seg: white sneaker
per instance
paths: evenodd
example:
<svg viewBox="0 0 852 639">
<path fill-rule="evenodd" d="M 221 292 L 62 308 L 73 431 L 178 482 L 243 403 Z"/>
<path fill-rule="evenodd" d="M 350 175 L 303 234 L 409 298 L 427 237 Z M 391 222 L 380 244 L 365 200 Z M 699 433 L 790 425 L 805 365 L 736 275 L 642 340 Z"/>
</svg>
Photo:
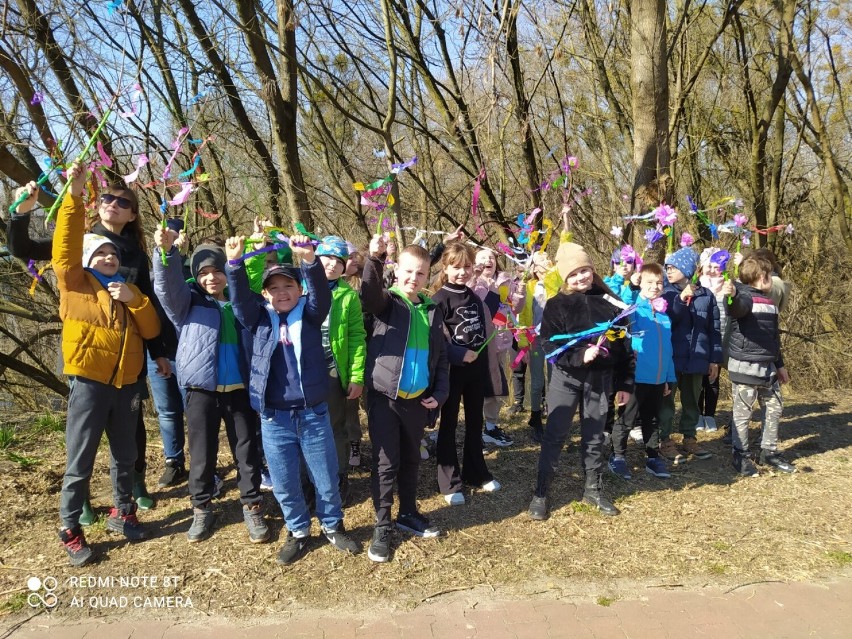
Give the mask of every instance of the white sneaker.
<svg viewBox="0 0 852 639">
<path fill-rule="evenodd" d="M 715 421 L 715 417 L 704 416 L 704 430 L 707 432 L 714 432 L 718 431 L 718 427 Z"/>
<path fill-rule="evenodd" d="M 703 416 L 699 416 L 698 422 L 696 423 L 695 430 L 698 431 L 704 431 L 705 429 L 705 419 Z"/>
<path fill-rule="evenodd" d="M 635 442 L 639 444 L 643 444 L 644 442 L 642 431 L 641 427 L 635 427 L 629 431 L 629 437 Z"/>
<path fill-rule="evenodd" d="M 446 502 L 451 506 L 460 506 L 465 504 L 465 499 L 464 495 L 460 492 L 443 496 Z"/>
<path fill-rule="evenodd" d="M 429 460 L 429 453 L 425 438 L 421 442 L 419 451 L 421 460 Z"/>
<path fill-rule="evenodd" d="M 481 489 L 486 492 L 495 492 L 501 489 L 501 484 L 496 480 L 491 480 L 481 486 Z"/>
</svg>

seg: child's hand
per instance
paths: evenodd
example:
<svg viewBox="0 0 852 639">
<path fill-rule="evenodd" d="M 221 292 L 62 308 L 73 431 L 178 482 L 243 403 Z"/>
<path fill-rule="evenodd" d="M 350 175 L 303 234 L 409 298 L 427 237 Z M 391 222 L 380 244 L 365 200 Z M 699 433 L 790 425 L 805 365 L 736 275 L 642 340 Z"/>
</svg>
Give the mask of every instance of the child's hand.
<svg viewBox="0 0 852 639">
<path fill-rule="evenodd" d="M 265 247 L 267 242 L 267 238 L 266 234 L 262 231 L 256 231 L 249 237 L 254 241 L 252 245 L 259 249 Z"/>
<path fill-rule="evenodd" d="M 37 198 L 39 187 L 35 181 L 30 181 L 29 183 L 15 191 L 14 201 L 17 201 L 25 192 L 27 195 L 26 199 L 21 202 L 16 209 L 16 214 L 24 214 L 33 209 L 37 202 Z"/>
<path fill-rule="evenodd" d="M 478 358 L 478 352 L 471 350 L 467 350 L 463 357 L 463 363 L 471 363 Z"/>
<path fill-rule="evenodd" d="M 639 286 L 640 284 L 641 274 L 638 272 L 634 272 L 630 277 L 630 281 L 633 286 Z"/>
<path fill-rule="evenodd" d="M 585 364 L 589 364 L 595 359 L 597 358 L 600 353 L 601 348 L 595 345 L 590 345 L 585 352 L 583 360 Z"/>
<path fill-rule="evenodd" d="M 429 398 L 422 399 L 420 403 L 425 408 L 430 410 L 438 407 L 438 402 L 432 397 L 427 397 Z"/>
<path fill-rule="evenodd" d="M 171 377 L 173 372 L 170 362 L 167 357 L 159 357 L 154 360 L 156 364 L 156 374 L 160 377 L 165 379 Z"/>
<path fill-rule="evenodd" d="M 354 383 L 350 383 L 348 386 L 348 390 L 347 399 L 352 400 L 357 399 L 362 395 L 363 385 Z"/>
<path fill-rule="evenodd" d="M 711 363 L 708 368 L 708 380 L 711 385 L 718 377 L 720 370 L 719 364 Z"/>
<path fill-rule="evenodd" d="M 724 296 L 731 297 L 736 296 L 737 292 L 736 287 L 733 281 L 729 280 L 722 285 L 720 293 Z"/>
<path fill-rule="evenodd" d="M 186 242 L 187 237 L 183 229 L 181 229 L 173 243 L 173 246 L 177 247 L 179 251 L 183 248 Z"/>
<path fill-rule="evenodd" d="M 621 407 L 626 405 L 630 401 L 631 394 L 625 391 L 618 391 L 616 394 L 615 402 L 617 406 Z"/>
<path fill-rule="evenodd" d="M 786 384 L 790 382 L 790 378 L 789 374 L 786 369 L 786 367 L 779 367 L 777 371 L 778 380 L 780 384 Z"/>
<path fill-rule="evenodd" d="M 272 223 L 260 216 L 255 216 L 253 223 L 253 233 L 259 233 L 263 234 L 268 227 L 272 226 Z"/>
<path fill-rule="evenodd" d="M 740 266 L 744 258 L 743 254 L 740 252 L 735 252 L 735 253 L 733 257 L 734 264 L 738 267 Z"/>
<path fill-rule="evenodd" d="M 69 189 L 70 187 L 72 195 L 82 196 L 85 191 L 85 185 L 87 172 L 85 167 L 82 162 L 75 161 L 68 170 L 67 176 L 71 183 Z"/>
<path fill-rule="evenodd" d="M 670 395 L 671 393 L 672 392 L 668 382 L 667 381 L 664 385 L 663 394 L 664 397 Z"/>
<path fill-rule="evenodd" d="M 111 297 L 115 300 L 126 303 L 132 301 L 136 297 L 134 293 L 126 283 L 122 282 L 110 282 L 107 289 Z"/>
<path fill-rule="evenodd" d="M 160 248 L 161 252 L 165 254 L 169 253 L 179 236 L 174 230 L 160 226 L 155 230 L 154 237 L 155 245 Z"/>
<path fill-rule="evenodd" d="M 688 283 L 682 291 L 680 295 L 680 299 L 685 302 L 693 297 L 694 297 L 694 290 L 691 283 Z"/>
<path fill-rule="evenodd" d="M 463 225 L 460 225 L 452 232 L 446 235 L 444 239 L 444 244 L 456 241 L 463 241 L 465 236 Z"/>
<path fill-rule="evenodd" d="M 290 237 L 290 247 L 294 256 L 298 255 L 303 263 L 308 264 L 314 263 L 315 255 L 315 251 L 310 238 L 304 235 L 296 234 Z"/>
<path fill-rule="evenodd" d="M 229 261 L 237 260 L 242 256 L 245 244 L 245 236 L 235 236 L 227 239 L 225 245 L 225 252 L 226 256 Z"/>
<path fill-rule="evenodd" d="M 383 236 L 377 234 L 371 239 L 368 250 L 371 257 L 380 258 L 386 254 L 386 245 Z"/>
</svg>

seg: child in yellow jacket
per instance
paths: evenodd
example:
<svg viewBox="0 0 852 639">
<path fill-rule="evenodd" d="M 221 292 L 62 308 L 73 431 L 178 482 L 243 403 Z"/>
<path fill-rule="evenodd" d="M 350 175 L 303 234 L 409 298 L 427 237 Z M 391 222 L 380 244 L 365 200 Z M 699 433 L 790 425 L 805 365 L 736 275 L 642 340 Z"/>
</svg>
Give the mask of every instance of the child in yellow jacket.
<svg viewBox="0 0 852 639">
<path fill-rule="evenodd" d="M 140 402 L 137 381 L 144 359 L 143 340 L 159 335 L 160 324 L 155 310 L 149 299 L 136 286 L 126 283 L 118 273 L 120 259 L 117 247 L 104 236 L 84 233 L 85 213 L 83 197 L 86 173 L 82 165 L 76 162 L 69 171 L 71 186 L 59 210 L 53 245 L 53 265 L 60 292 L 60 316 L 63 322 L 62 348 L 65 373 L 72 381 L 68 404 L 66 434 L 67 460 L 60 501 L 61 528 L 59 536 L 73 566 L 83 566 L 92 559 L 92 552 L 87 544 L 79 522 L 101 436 L 105 430 L 110 444 L 114 506 L 106 525 L 108 530 L 121 533 L 130 540 L 145 539 L 146 532 L 136 517 L 136 505 L 132 497 L 134 464 L 136 457 L 135 429 Z"/>
</svg>

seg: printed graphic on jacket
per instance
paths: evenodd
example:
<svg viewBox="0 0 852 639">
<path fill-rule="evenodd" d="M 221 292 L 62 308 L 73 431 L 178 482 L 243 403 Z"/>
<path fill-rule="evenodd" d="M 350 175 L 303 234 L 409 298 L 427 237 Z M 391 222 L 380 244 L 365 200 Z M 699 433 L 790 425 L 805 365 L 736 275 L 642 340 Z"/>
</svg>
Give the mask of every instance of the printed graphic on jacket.
<svg viewBox="0 0 852 639">
<path fill-rule="evenodd" d="M 455 311 L 456 321 L 452 334 L 452 338 L 453 342 L 461 346 L 475 349 L 480 347 L 485 341 L 485 329 L 479 309 L 475 303 L 470 305 L 458 307 Z"/>
</svg>

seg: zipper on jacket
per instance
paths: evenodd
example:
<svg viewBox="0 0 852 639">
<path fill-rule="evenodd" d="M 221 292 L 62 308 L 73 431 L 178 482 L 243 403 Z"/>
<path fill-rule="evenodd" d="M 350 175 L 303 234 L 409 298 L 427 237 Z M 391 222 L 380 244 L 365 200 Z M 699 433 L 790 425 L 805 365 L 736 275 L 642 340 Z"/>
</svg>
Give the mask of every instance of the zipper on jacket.
<svg viewBox="0 0 852 639">
<path fill-rule="evenodd" d="M 407 349 L 408 338 L 411 330 L 411 324 L 413 320 L 413 303 L 411 308 L 403 302 L 404 305 L 409 313 L 409 322 L 407 328 L 404 346 L 402 365 L 398 377 L 396 391 L 394 399 L 398 399 L 399 395 L 399 388 L 400 388 L 403 369 L 405 359 L 405 353 Z M 428 360 L 427 365 L 428 367 Z"/>
</svg>

